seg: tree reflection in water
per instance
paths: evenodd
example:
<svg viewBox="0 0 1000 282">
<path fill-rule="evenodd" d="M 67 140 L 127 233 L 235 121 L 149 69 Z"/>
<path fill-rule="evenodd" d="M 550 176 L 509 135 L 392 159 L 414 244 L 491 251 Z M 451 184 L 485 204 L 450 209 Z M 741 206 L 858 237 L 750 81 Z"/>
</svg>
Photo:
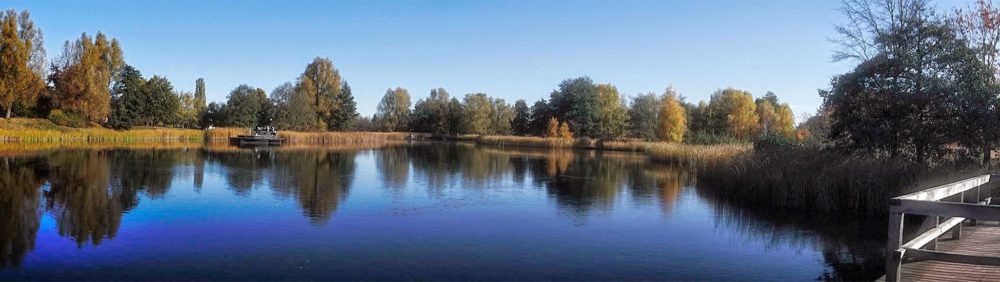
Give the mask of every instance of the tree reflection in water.
<svg viewBox="0 0 1000 282">
<path fill-rule="evenodd" d="M 24 257 L 35 247 L 36 234 L 39 228 L 41 214 L 40 203 L 40 188 L 44 181 L 44 177 L 35 172 L 38 160 L 5 158 L 0 158 L 0 201 L 0 269 L 19 266 Z"/>
<path fill-rule="evenodd" d="M 359 149 L 332 149 L 220 150 L 208 148 L 187 150 L 115 150 L 99 149 L 54 151 L 34 156 L 0 158 L 0 255 L 0 268 L 17 267 L 33 249 L 43 213 L 53 218 L 59 235 L 74 240 L 78 246 L 97 245 L 116 236 L 124 213 L 139 206 L 142 194 L 149 199 L 160 199 L 179 186 L 175 178 L 191 179 L 193 191 L 200 191 L 206 173 L 218 175 L 227 183 L 223 186 L 236 196 L 249 196 L 257 187 L 267 187 L 274 196 L 295 200 L 302 214 L 315 226 L 328 223 L 348 197 L 358 168 Z M 691 189 L 692 170 L 653 163 L 633 153 L 482 147 L 470 144 L 432 143 L 387 147 L 370 151 L 374 160 L 373 170 L 384 188 L 394 195 L 411 188 L 423 189 L 432 200 L 451 196 L 449 188 L 489 196 L 488 192 L 520 192 L 512 189 L 533 189 L 554 203 L 559 215 L 567 215 L 575 221 L 586 220 L 592 213 L 609 211 L 628 204 L 638 207 L 658 206 L 665 216 L 673 213 L 681 196 Z M 822 221 L 812 216 L 775 212 L 727 201 L 698 190 L 698 194 L 714 211 L 717 222 L 747 238 L 775 246 L 794 245 L 820 250 L 828 270 L 819 279 L 868 279 L 882 267 L 882 242 L 880 238 L 862 238 L 863 234 L 883 234 L 868 229 L 881 230 L 885 225 L 876 222 L 869 226 Z"/>
<path fill-rule="evenodd" d="M 339 204 L 345 200 L 355 172 L 355 151 L 317 151 L 295 151 L 275 154 L 274 162 L 279 165 L 271 166 L 274 171 L 270 187 L 278 194 L 285 197 L 294 197 L 297 201 L 303 212 L 314 224 L 321 224 L 327 221 L 336 210 Z"/>
<path fill-rule="evenodd" d="M 826 266 L 824 272 L 815 279 L 819 280 L 841 280 L 848 281 L 875 280 L 884 273 L 885 235 L 887 223 L 886 218 L 868 218 L 860 220 L 856 217 L 850 216 L 839 217 L 784 210 L 778 210 L 733 200 L 727 197 L 720 197 L 705 189 L 698 189 L 698 194 L 709 203 L 714 212 L 717 224 L 727 225 L 726 230 L 735 230 L 747 240 L 760 242 L 769 247 L 790 246 L 815 249 L 821 252 Z"/>
</svg>

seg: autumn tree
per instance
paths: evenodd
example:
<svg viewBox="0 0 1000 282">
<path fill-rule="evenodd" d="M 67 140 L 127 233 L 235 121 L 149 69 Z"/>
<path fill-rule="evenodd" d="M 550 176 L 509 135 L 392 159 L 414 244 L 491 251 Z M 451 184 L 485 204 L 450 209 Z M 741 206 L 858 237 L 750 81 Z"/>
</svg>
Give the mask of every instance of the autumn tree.
<svg viewBox="0 0 1000 282">
<path fill-rule="evenodd" d="M 342 84 L 340 74 L 329 59 L 325 58 L 316 57 L 311 63 L 307 65 L 305 71 L 299 76 L 296 86 L 298 91 L 300 91 L 313 102 L 312 106 L 315 111 L 315 130 L 327 130 L 329 126 L 327 122 L 342 103 L 339 101 Z M 341 125 L 335 125 L 336 128 Z"/>
<path fill-rule="evenodd" d="M 559 136 L 559 138 L 567 140 L 569 140 L 573 139 L 573 134 L 570 129 L 568 123 L 564 122 L 560 124 L 558 132 Z"/>
<path fill-rule="evenodd" d="M 36 99 L 44 89 L 45 85 L 42 79 L 44 66 L 44 50 L 41 46 L 41 31 L 36 28 L 28 13 L 24 11 L 19 15 L 13 10 L 8 10 L 0 16 L 0 104 L 6 112 L 6 119 L 11 117 L 14 105 L 19 103 L 24 106 L 33 106 Z"/>
<path fill-rule="evenodd" d="M 672 142 L 682 142 L 687 129 L 687 119 L 685 110 L 676 96 L 669 92 L 663 96 L 659 113 L 659 126 L 660 138 L 665 141 Z"/>
<path fill-rule="evenodd" d="M 65 41 L 63 53 L 58 61 L 50 78 L 55 92 L 54 101 L 58 107 L 83 116 L 89 120 L 95 122 L 100 121 L 107 117 L 110 111 L 110 96 L 109 89 L 112 83 L 124 65 L 124 61 L 121 49 L 116 39 L 109 39 L 102 33 L 98 32 L 97 36 L 92 38 L 85 33 L 74 42 Z"/>
<path fill-rule="evenodd" d="M 993 6 L 993 1 L 983 0 L 977 0 L 974 6 L 956 9 L 951 21 L 956 28 L 958 34 L 976 53 L 979 59 L 990 68 L 995 76 L 1000 76 L 1000 64 L 997 60 L 998 55 L 1000 55 L 1000 40 L 1000 8 Z"/>
<path fill-rule="evenodd" d="M 724 134 L 738 138 L 745 139 L 751 137 L 753 133 L 757 131 L 759 124 L 759 118 L 756 112 L 756 105 L 751 94 L 745 91 L 730 88 L 717 91 L 711 96 L 707 109 L 709 112 L 709 127 L 712 133 L 717 134 Z"/>
<path fill-rule="evenodd" d="M 557 118 L 553 117 L 550 117 L 547 123 L 545 137 L 550 138 L 555 138 L 559 137 L 559 129 L 560 123 Z"/>
<path fill-rule="evenodd" d="M 382 131 L 406 131 L 410 117 L 411 109 L 410 95 L 406 89 L 399 87 L 393 89 L 388 89 L 378 105 L 373 121 Z"/>
</svg>

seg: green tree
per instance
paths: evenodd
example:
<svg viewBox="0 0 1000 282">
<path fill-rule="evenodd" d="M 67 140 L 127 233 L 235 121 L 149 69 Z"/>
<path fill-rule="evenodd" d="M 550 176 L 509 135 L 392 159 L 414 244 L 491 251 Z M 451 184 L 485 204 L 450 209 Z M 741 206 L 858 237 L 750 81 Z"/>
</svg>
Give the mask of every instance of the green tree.
<svg viewBox="0 0 1000 282">
<path fill-rule="evenodd" d="M 312 113 L 316 112 L 313 108 L 313 100 L 306 96 L 304 92 L 296 91 L 296 86 L 289 81 L 272 90 L 270 99 L 274 106 L 274 116 L 273 125 L 281 129 L 300 131 L 312 130 L 315 123 Z"/>
<path fill-rule="evenodd" d="M 514 109 L 515 113 L 515 117 L 512 122 L 512 126 L 514 134 L 522 136 L 529 135 L 530 133 L 531 111 L 524 99 L 520 99 L 515 102 Z"/>
<path fill-rule="evenodd" d="M 653 140 L 659 138 L 657 134 L 659 131 L 659 120 L 661 104 L 660 98 L 654 93 L 648 93 L 639 95 L 633 98 L 630 106 L 629 113 L 630 127 L 632 135 L 646 140 Z"/>
<path fill-rule="evenodd" d="M 201 111 L 197 105 L 196 99 L 193 93 L 185 91 L 175 93 L 175 95 L 178 99 L 179 105 L 174 124 L 178 127 L 185 128 L 197 128 L 199 115 Z"/>
<path fill-rule="evenodd" d="M 176 115 L 180 107 L 180 101 L 174 90 L 172 85 L 166 78 L 154 75 L 143 86 L 144 100 L 143 120 L 145 125 L 156 126 L 164 126 L 174 124 Z"/>
<path fill-rule="evenodd" d="M 449 129 L 448 134 L 454 135 L 455 134 L 459 134 L 467 132 L 467 129 L 465 128 L 464 117 L 463 118 L 464 111 L 463 107 L 460 101 L 456 98 L 451 98 L 448 104 L 448 112 L 449 114 L 447 119 L 448 129 Z"/>
<path fill-rule="evenodd" d="M 196 83 L 194 97 L 194 103 L 195 109 L 199 112 L 203 111 L 206 106 L 206 92 L 205 83 L 203 78 L 197 78 Z"/>
<path fill-rule="evenodd" d="M 514 108 L 504 100 L 499 98 L 494 98 L 490 97 L 490 102 L 492 106 L 491 109 L 490 130 L 491 134 L 506 135 L 512 134 L 512 122 L 516 115 Z"/>
<path fill-rule="evenodd" d="M 415 104 L 413 112 L 411 116 L 411 126 L 409 130 L 419 132 L 430 132 L 437 136 L 452 134 L 449 122 L 451 115 L 448 92 L 444 88 L 431 89 L 430 96 L 426 99 L 421 99 Z"/>
<path fill-rule="evenodd" d="M 569 124 L 572 130 L 581 136 L 593 136 L 596 119 L 596 102 L 598 94 L 598 89 L 596 84 L 588 77 L 582 77 L 574 79 L 569 79 L 562 81 L 559 85 L 559 89 L 551 93 L 549 102 L 554 116 Z"/>
<path fill-rule="evenodd" d="M 335 131 L 348 131 L 355 130 L 356 126 L 354 122 L 358 116 L 356 104 L 350 87 L 348 83 L 344 81 L 337 96 L 334 100 L 334 109 L 330 116 L 328 123 L 328 129 Z"/>
<path fill-rule="evenodd" d="M 381 131 L 403 131 L 407 130 L 411 111 L 410 108 L 411 104 L 410 100 L 410 96 L 407 90 L 400 87 L 393 89 L 388 89 L 379 104 L 375 115 L 373 121 Z"/>
<path fill-rule="evenodd" d="M 491 127 L 494 114 L 494 109 L 489 97 L 484 93 L 477 93 L 473 94 L 466 94 L 463 103 L 464 114 L 466 122 L 465 128 L 469 133 L 483 135 L 492 133 Z"/>
<path fill-rule="evenodd" d="M 627 121 L 628 115 L 627 110 L 623 103 L 619 93 L 616 87 L 610 84 L 600 84 L 598 87 L 597 96 L 594 107 L 592 131 L 593 136 L 606 139 L 623 137 L 627 129 Z"/>
<path fill-rule="evenodd" d="M 926 1 L 907 1 L 898 10 L 882 11 L 878 18 L 892 18 L 895 24 L 881 29 L 866 29 L 864 35 L 875 40 L 868 43 L 872 51 L 865 57 L 857 56 L 861 63 L 852 71 L 834 78 L 831 91 L 824 93 L 824 107 L 831 110 L 831 137 L 837 146 L 847 150 L 867 152 L 876 156 L 904 157 L 920 162 L 942 157 L 949 153 L 946 144 L 956 143 L 980 155 L 987 164 L 997 130 L 997 85 L 990 67 L 956 33 L 955 29 L 934 15 Z M 868 27 L 881 23 L 863 22 L 855 26 Z M 853 8 L 849 2 L 846 11 Z"/>
<path fill-rule="evenodd" d="M 145 116 L 145 109 L 147 101 L 144 98 L 145 85 L 146 81 L 142 76 L 141 72 L 130 65 L 126 65 L 121 72 L 119 78 L 115 83 L 111 90 L 112 100 L 112 110 L 107 125 L 112 128 L 119 129 L 128 129 L 140 124 L 143 120 Z"/>
<path fill-rule="evenodd" d="M 227 98 L 227 102 L 222 112 L 224 112 L 225 124 L 229 126 L 246 127 L 252 127 L 268 125 L 269 122 L 260 118 L 267 115 L 262 113 L 264 113 L 269 105 L 264 89 L 251 87 L 245 84 L 241 84 L 230 92 Z"/>
<path fill-rule="evenodd" d="M 549 121 L 553 116 L 549 105 L 544 98 L 535 102 L 531 109 L 531 116 L 529 124 L 531 134 L 539 136 L 546 136 Z"/>
</svg>

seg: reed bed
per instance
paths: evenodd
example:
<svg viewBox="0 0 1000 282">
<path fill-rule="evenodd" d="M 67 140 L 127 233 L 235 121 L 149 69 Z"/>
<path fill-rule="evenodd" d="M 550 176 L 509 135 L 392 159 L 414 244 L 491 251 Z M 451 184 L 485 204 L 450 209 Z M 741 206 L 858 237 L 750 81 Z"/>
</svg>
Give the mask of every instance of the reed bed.
<svg viewBox="0 0 1000 282">
<path fill-rule="evenodd" d="M 896 159 L 877 159 L 865 156 L 852 156 L 837 152 L 829 152 L 807 147 L 791 147 L 778 150 L 756 151 L 731 158 L 705 164 L 699 168 L 697 179 L 700 187 L 707 193 L 725 200 L 760 206 L 766 206 L 789 210 L 834 214 L 845 214 L 883 216 L 887 212 L 890 198 L 920 189 L 942 184 L 983 173 L 984 169 L 946 164 L 930 167 Z"/>
<path fill-rule="evenodd" d="M 286 139 L 286 143 L 290 145 L 298 145 L 302 144 L 317 145 L 344 145 L 397 143 L 406 141 L 408 137 L 412 136 L 418 139 L 425 139 L 429 138 L 430 134 L 415 133 L 393 132 L 384 133 L 382 132 L 308 132 L 280 131 L 278 136 Z M 250 133 L 247 129 L 239 128 L 213 128 L 205 131 L 205 140 L 212 142 L 228 142 L 228 138 L 240 135 L 246 135 Z"/>
<path fill-rule="evenodd" d="M 203 138 L 202 131 L 193 129 L 158 128 L 137 128 L 129 130 L 113 130 L 95 126 L 86 128 L 72 128 L 55 125 L 47 120 L 37 119 L 13 119 L 5 121 L 0 121 L 0 143 L 116 143 L 121 144 L 151 142 L 201 142 Z"/>
<path fill-rule="evenodd" d="M 472 140 L 479 144 L 488 145 L 505 146 L 526 147 L 549 148 L 570 148 L 574 147 L 574 141 L 572 140 L 553 138 L 532 137 L 520 136 L 479 136 Z M 469 136 L 461 137 L 459 138 L 462 139 L 469 140 Z"/>
<path fill-rule="evenodd" d="M 694 145 L 690 144 L 659 142 L 648 142 L 640 140 L 622 140 L 608 141 L 585 138 L 579 138 L 571 140 L 553 138 L 508 136 L 482 136 L 475 139 L 464 137 L 465 140 L 473 140 L 484 145 L 507 146 L 551 148 L 595 149 L 593 150 L 643 152 L 656 161 L 681 165 L 699 165 L 706 162 L 714 162 L 729 159 L 751 151 L 754 146 L 747 144 Z"/>
<path fill-rule="evenodd" d="M 653 143 L 645 143 L 641 151 L 646 152 L 653 160 L 677 165 L 697 167 L 726 161 L 750 153 L 753 148 L 753 144 L 727 144 L 703 145 L 659 142 Z"/>
</svg>

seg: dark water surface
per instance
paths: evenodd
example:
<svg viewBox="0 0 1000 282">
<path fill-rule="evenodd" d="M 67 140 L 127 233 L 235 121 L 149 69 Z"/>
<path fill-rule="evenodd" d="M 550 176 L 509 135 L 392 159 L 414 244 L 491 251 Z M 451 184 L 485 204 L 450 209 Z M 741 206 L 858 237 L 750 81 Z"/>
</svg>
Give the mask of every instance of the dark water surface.
<svg viewBox="0 0 1000 282">
<path fill-rule="evenodd" d="M 264 151 L 204 148 L 145 150 L 63 150 L 0 158 L 0 279 L 150 279 L 165 280 L 216 279 L 304 279 L 563 280 L 769 280 L 872 279 L 880 275 L 882 243 L 859 234 L 873 233 L 871 228 L 785 213 L 770 213 L 716 200 L 693 184 L 690 170 L 655 164 L 638 155 L 627 153 L 506 149 L 435 143 L 365 150 L 295 149 Z"/>
</svg>

